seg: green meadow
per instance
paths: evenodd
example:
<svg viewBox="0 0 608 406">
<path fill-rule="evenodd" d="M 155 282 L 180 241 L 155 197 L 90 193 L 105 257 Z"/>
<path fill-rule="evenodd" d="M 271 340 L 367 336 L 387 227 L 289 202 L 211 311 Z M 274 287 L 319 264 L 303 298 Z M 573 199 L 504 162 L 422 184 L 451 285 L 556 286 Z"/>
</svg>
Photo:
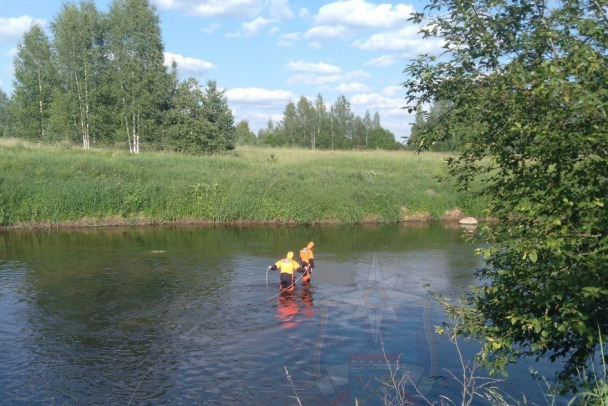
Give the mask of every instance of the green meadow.
<svg viewBox="0 0 608 406">
<path fill-rule="evenodd" d="M 465 216 L 483 217 L 485 205 L 473 196 L 459 192 L 449 179 L 445 179 L 447 172 L 443 154 L 400 151 L 331 151 L 242 147 L 221 155 L 191 156 L 169 153 L 142 153 L 134 156 L 126 151 L 103 149 L 86 150 L 61 146 L 40 145 L 13 139 L 0 139 L 0 221 L 1 225 L 22 227 L 63 225 L 84 226 L 130 224 L 186 223 L 273 223 L 308 224 L 326 223 L 347 224 L 369 222 L 386 223 L 390 222 L 456 219 Z"/>
</svg>

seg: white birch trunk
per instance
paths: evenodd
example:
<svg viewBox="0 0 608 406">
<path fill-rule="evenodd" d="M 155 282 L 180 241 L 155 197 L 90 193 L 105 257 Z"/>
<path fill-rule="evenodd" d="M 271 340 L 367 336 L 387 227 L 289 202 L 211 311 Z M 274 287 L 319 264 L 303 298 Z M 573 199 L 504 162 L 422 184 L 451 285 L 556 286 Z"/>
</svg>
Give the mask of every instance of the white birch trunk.
<svg viewBox="0 0 608 406">
<path fill-rule="evenodd" d="M 133 144 L 132 146 L 130 131 L 128 117 L 125 117 L 125 123 L 126 131 L 128 142 L 129 149 L 130 153 L 133 153 Z"/>
<path fill-rule="evenodd" d="M 89 149 L 90 145 L 90 127 L 89 125 L 90 121 L 89 104 L 88 89 L 88 85 L 87 68 L 85 63 L 84 79 L 84 83 L 85 101 L 84 99 L 85 107 L 85 112 L 84 110 L 85 118 L 85 124 L 86 144 L 85 149 Z"/>
<path fill-rule="evenodd" d="M 89 142 L 86 124 L 85 121 L 84 103 L 80 81 L 77 73 L 75 70 L 74 74 L 76 85 L 78 97 L 79 106 L 80 124 L 83 143 L 83 149 L 89 149 Z"/>
<path fill-rule="evenodd" d="M 41 139 L 45 139 L 45 132 L 43 116 L 43 104 L 42 89 L 42 85 L 40 69 L 38 69 L 37 74 L 38 79 L 39 97 L 39 105 L 40 127 L 40 131 Z"/>
</svg>

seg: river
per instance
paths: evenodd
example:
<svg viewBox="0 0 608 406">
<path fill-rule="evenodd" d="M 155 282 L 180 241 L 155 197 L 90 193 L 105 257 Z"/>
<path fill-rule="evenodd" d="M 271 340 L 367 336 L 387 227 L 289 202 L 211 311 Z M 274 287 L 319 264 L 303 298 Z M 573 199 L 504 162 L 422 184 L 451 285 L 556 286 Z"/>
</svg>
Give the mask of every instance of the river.
<svg viewBox="0 0 608 406">
<path fill-rule="evenodd" d="M 455 346 L 434 330 L 446 319 L 441 308 L 427 293 L 431 290 L 453 297 L 475 283 L 474 270 L 481 265 L 472 245 L 463 240 L 460 228 L 434 224 L 411 225 L 315 226 L 150 227 L 36 231 L 10 230 L 0 231 L 0 405 L 288 405 L 355 405 L 382 405 L 386 379 L 407 372 L 406 398 L 420 405 L 445 395 L 460 404 L 460 386 L 451 374 L 459 375 L 461 367 Z M 277 273 L 266 269 L 290 251 L 297 252 L 311 240 L 315 242 L 316 267 L 309 287 L 298 282 L 295 292 L 279 294 Z M 510 396 L 542 399 L 540 387 L 530 379 L 526 364 L 521 363 L 501 386 Z M 461 343 L 465 359 L 474 356 L 475 344 Z"/>
</svg>

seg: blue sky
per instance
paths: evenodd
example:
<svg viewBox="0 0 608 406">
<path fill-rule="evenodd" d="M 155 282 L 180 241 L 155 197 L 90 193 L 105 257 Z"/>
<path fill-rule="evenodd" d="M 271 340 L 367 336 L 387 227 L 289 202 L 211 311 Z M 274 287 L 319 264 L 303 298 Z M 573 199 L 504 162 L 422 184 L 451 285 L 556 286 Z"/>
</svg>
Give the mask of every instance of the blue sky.
<svg viewBox="0 0 608 406">
<path fill-rule="evenodd" d="M 405 79 L 402 72 L 408 61 L 421 53 L 437 51 L 442 44 L 436 40 L 425 40 L 418 33 L 418 28 L 407 21 L 410 13 L 425 6 L 422 1 L 404 2 L 384 0 L 342 0 L 338 1 L 304 0 L 151 0 L 160 18 L 167 65 L 175 58 L 181 78 L 194 77 L 203 85 L 209 79 L 216 80 L 219 87 L 224 88 L 236 120 L 247 119 L 254 133 L 266 126 L 268 119 L 279 122 L 286 104 L 291 100 L 295 102 L 303 95 L 313 101 L 320 92 L 329 106 L 342 94 L 348 99 L 355 114 L 363 116 L 366 110 L 379 113 L 382 125 L 393 132 L 398 140 L 408 135 L 413 117 L 403 110 L 405 91 L 400 85 Z M 12 62 L 18 41 L 34 20 L 39 21 L 46 29 L 61 9 L 62 0 L 0 0 L 0 88 L 9 95 L 12 91 L 13 71 Z M 98 10 L 108 12 L 111 0 L 95 0 Z"/>
</svg>

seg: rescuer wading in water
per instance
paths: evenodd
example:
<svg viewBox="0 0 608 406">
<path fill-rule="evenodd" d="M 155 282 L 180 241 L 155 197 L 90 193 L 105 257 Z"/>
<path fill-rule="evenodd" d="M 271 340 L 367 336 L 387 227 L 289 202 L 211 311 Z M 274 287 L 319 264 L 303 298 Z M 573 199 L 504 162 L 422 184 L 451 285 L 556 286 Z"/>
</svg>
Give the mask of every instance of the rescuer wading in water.
<svg viewBox="0 0 608 406">
<path fill-rule="evenodd" d="M 302 264 L 302 269 L 304 270 L 304 274 L 302 278 L 302 283 L 306 284 L 309 283 L 312 275 L 312 271 L 314 268 L 314 255 L 313 250 L 315 243 L 311 241 L 305 247 L 300 250 L 300 260 Z"/>
<path fill-rule="evenodd" d="M 293 252 L 289 251 L 286 257 L 276 262 L 275 264 L 268 267 L 268 270 L 274 270 L 272 271 L 280 270 L 280 288 L 290 290 L 294 290 L 295 278 L 295 272 L 304 272 L 300 266 L 297 262 L 293 260 Z"/>
</svg>

